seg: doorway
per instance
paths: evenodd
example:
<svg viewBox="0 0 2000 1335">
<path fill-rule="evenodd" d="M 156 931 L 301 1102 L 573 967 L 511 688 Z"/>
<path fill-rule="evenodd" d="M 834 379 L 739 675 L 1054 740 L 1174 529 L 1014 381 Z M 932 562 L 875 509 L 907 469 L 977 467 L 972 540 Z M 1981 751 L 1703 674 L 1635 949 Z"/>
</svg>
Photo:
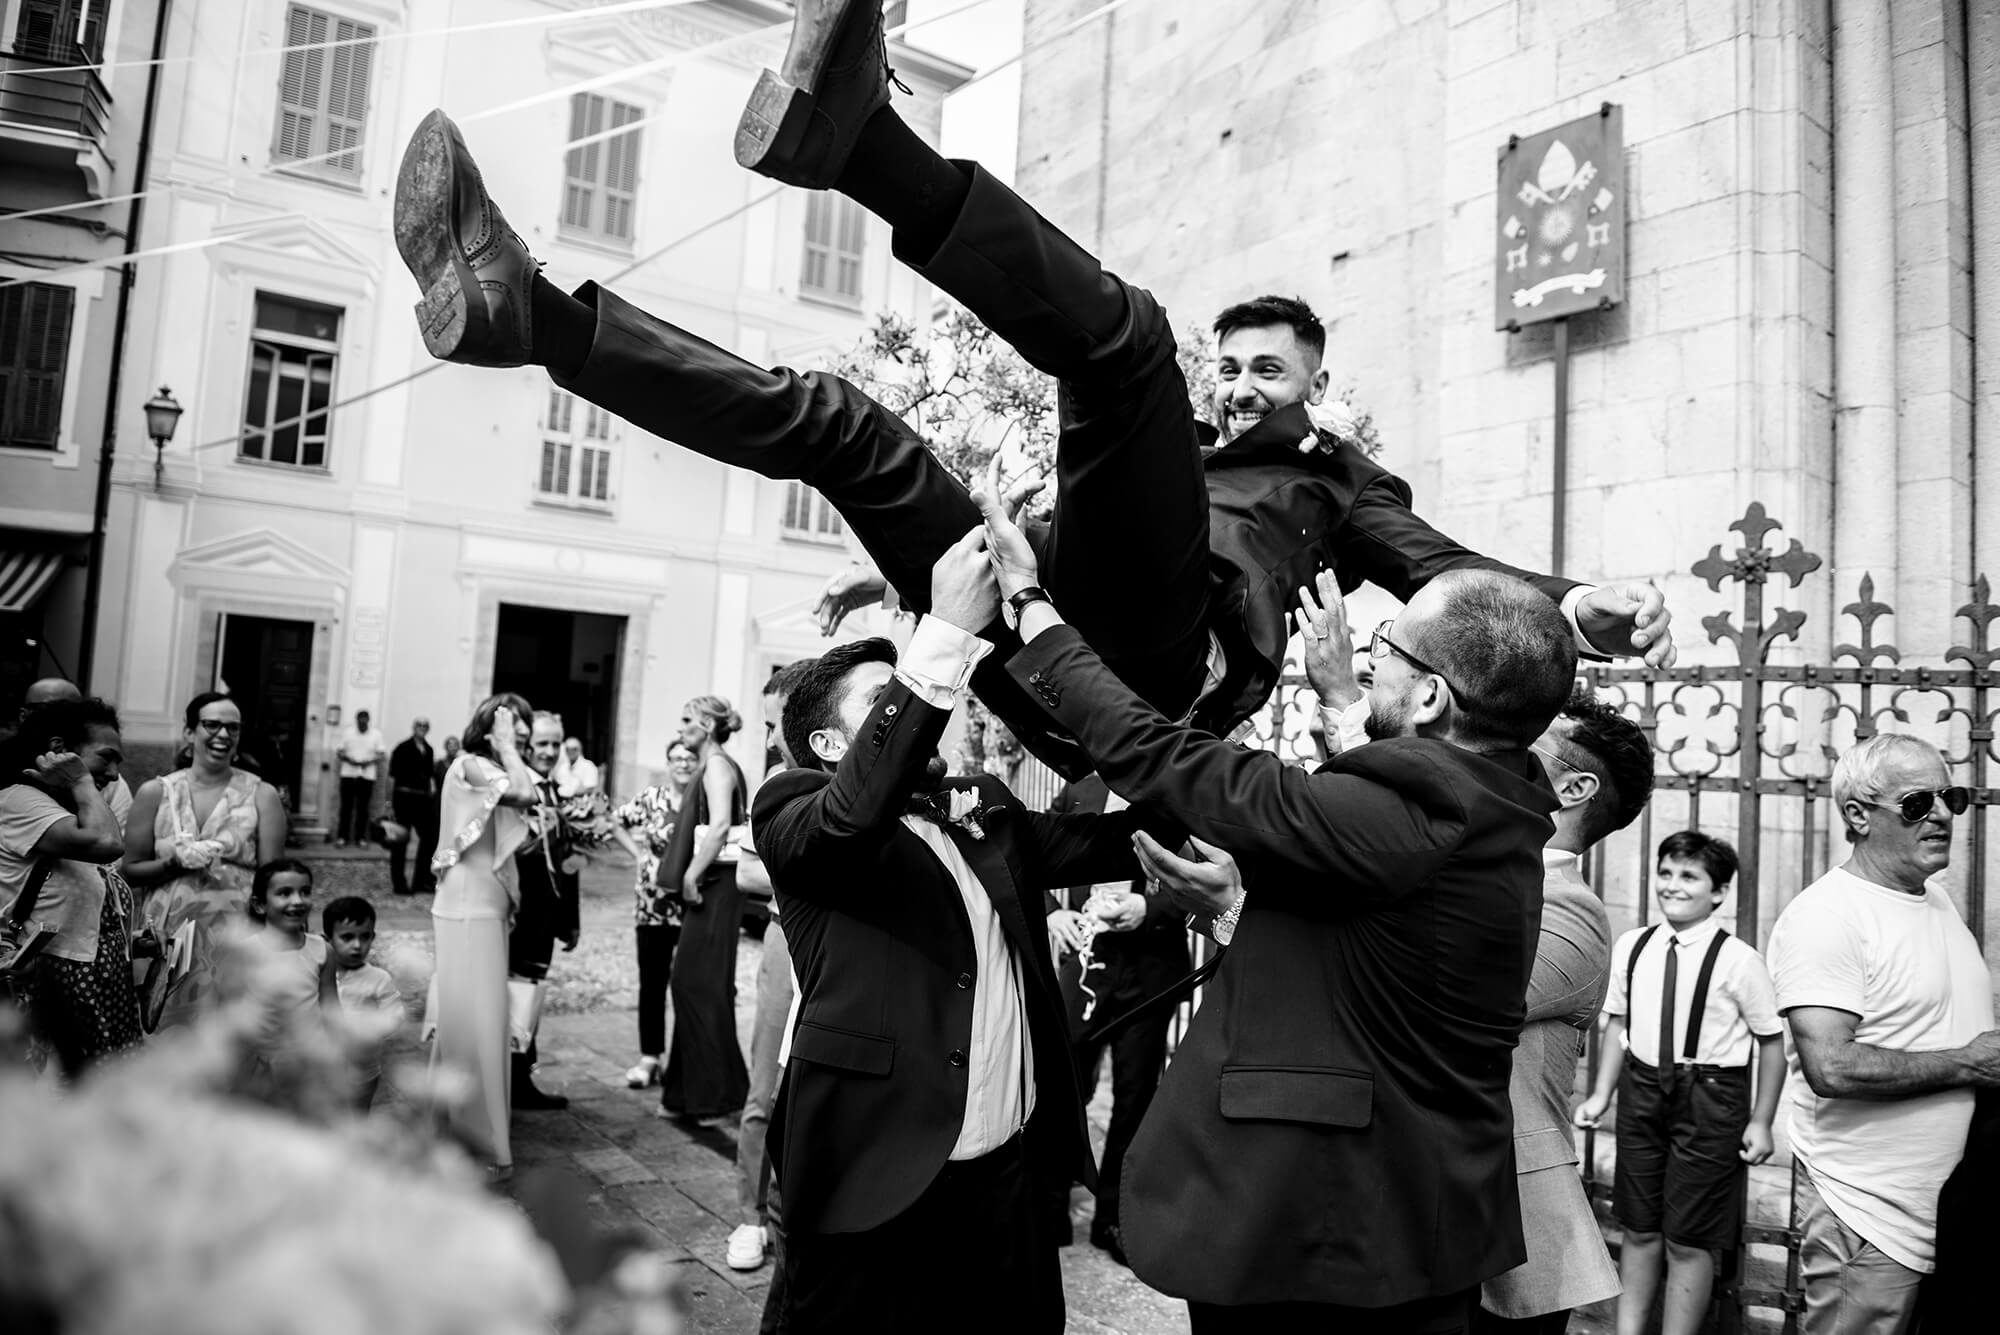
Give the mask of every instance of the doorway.
<svg viewBox="0 0 2000 1335">
<path fill-rule="evenodd" d="M 498 612 L 491 691 L 521 693 L 535 709 L 561 714 L 566 734 L 580 739 L 584 756 L 601 766 L 608 792 L 614 767 L 618 678 L 627 622 L 624 616 L 568 611 L 522 604 L 501 603 Z"/>
<path fill-rule="evenodd" d="M 242 713 L 244 728 L 239 754 L 243 761 L 279 790 L 288 810 L 298 812 L 308 713 L 308 695 L 314 628 L 313 622 L 221 613 L 218 620 L 214 689 L 227 693 Z"/>
</svg>

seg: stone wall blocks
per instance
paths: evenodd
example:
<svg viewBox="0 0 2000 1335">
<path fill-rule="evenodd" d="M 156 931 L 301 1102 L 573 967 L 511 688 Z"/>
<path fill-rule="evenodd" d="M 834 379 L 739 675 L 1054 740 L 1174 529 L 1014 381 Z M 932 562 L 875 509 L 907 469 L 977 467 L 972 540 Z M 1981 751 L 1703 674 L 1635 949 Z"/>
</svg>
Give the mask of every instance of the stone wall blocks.
<svg viewBox="0 0 2000 1335">
<path fill-rule="evenodd" d="M 1628 203 L 1635 217 L 1651 217 L 1727 195 L 1742 187 L 1737 178 L 1737 153 L 1738 115 L 1721 115 L 1651 141 L 1628 155 Z"/>
<path fill-rule="evenodd" d="M 1447 79 L 1455 79 L 1469 72 L 1513 55 L 1519 50 L 1518 27 L 1518 7 L 1508 3 L 1453 25 L 1447 33 L 1445 71 Z"/>
<path fill-rule="evenodd" d="M 1659 303 L 1657 328 L 1662 331 L 1694 329 L 1731 318 L 1738 314 L 1742 297 L 1737 260 L 1732 255 L 1674 267 L 1659 274 Z"/>
<path fill-rule="evenodd" d="M 1896 204 L 1899 209 L 1948 198 L 1947 127 L 1940 120 L 1933 119 L 1898 129 L 1894 136 L 1894 187 Z"/>
<path fill-rule="evenodd" d="M 1687 51 L 1687 35 L 1683 3 L 1669 2 L 1622 7 L 1616 12 L 1573 28 L 1555 38 L 1557 52 L 1555 90 L 1558 97 L 1583 96 L 1605 88 L 1620 80 L 1659 65 Z"/>
<path fill-rule="evenodd" d="M 1461 137 L 1481 131 L 1499 131 L 1496 138 L 1503 141 L 1509 131 L 1534 131 L 1545 108 L 1555 100 L 1556 49 L 1549 45 L 1531 47 L 1448 82 L 1445 92 L 1445 125 L 1448 136 Z"/>
</svg>

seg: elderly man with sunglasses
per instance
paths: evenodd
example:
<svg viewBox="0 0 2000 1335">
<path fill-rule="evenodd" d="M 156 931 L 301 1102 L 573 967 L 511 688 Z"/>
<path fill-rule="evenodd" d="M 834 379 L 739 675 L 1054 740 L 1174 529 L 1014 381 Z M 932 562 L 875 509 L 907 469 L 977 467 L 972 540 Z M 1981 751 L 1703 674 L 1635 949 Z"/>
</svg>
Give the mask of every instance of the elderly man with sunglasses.
<svg viewBox="0 0 2000 1335">
<path fill-rule="evenodd" d="M 1903 735 L 1882 733 L 1841 756 L 1830 782 L 1852 856 L 1802 891 L 1779 915 L 1768 953 L 1777 997 L 1794 1039 L 1795 1102 L 1788 1131 L 1800 1167 L 1801 1265 L 1806 1294 L 1805 1335 L 1907 1331 L 1921 1278 L 1935 1268 L 1938 1191 L 1963 1154 L 1976 1089 L 2000 1086 L 2000 1032 L 1995 1032 L 1991 979 L 1978 945 L 1947 893 L 1930 882 L 1950 865 L 1953 820 L 1969 806 L 1969 790 L 1951 784 L 1944 758 L 1929 743 Z"/>
</svg>

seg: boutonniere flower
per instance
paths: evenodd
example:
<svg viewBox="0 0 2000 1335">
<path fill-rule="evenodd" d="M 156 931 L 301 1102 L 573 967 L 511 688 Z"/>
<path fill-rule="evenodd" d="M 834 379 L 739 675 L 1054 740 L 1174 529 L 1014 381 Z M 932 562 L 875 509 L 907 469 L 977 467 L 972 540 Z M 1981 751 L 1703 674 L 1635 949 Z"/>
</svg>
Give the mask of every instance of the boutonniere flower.
<svg viewBox="0 0 2000 1335">
<path fill-rule="evenodd" d="M 1360 445 L 1363 422 L 1362 417 L 1345 398 L 1329 396 L 1318 402 L 1307 401 L 1303 404 L 1313 428 L 1298 441 L 1297 449 L 1302 453 L 1321 452 L 1330 454 L 1341 444 Z"/>
<path fill-rule="evenodd" d="M 946 818 L 950 823 L 962 829 L 970 838 L 981 841 L 986 835 L 979 817 L 982 808 L 979 793 L 973 789 L 950 789 L 944 794 L 948 799 Z"/>
</svg>

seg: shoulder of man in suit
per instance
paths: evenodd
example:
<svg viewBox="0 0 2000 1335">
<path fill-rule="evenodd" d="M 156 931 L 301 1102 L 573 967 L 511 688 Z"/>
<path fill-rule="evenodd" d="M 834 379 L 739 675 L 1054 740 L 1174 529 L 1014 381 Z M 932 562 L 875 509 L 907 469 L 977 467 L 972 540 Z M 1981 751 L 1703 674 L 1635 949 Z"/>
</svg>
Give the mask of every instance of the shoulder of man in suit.
<svg viewBox="0 0 2000 1335">
<path fill-rule="evenodd" d="M 832 780 L 832 774 L 822 770 L 794 767 L 775 772 L 766 778 L 760 786 L 752 803 L 752 823 L 775 812 L 788 803 L 822 788 Z"/>
</svg>

